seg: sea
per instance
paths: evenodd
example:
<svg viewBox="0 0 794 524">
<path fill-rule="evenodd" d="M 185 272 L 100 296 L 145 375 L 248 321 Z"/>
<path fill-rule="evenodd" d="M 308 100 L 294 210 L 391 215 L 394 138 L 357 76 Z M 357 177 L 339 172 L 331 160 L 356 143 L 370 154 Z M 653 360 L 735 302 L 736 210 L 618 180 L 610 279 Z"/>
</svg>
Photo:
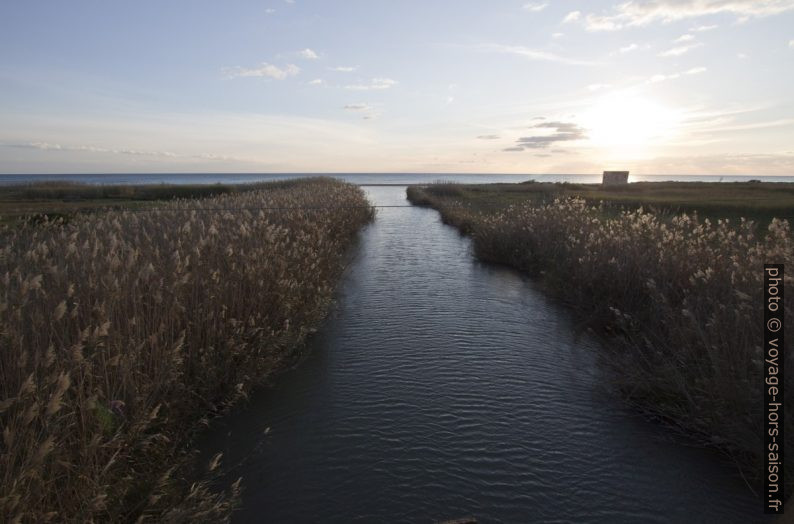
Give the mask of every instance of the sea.
<svg viewBox="0 0 794 524">
<path fill-rule="evenodd" d="M 359 185 L 399 185 L 420 184 L 436 182 L 449 182 L 478 184 L 485 183 L 516 183 L 531 180 L 544 182 L 600 183 L 602 174 L 461 174 L 447 173 L 443 174 L 429 173 L 105 173 L 92 174 L 0 174 L 0 185 L 26 184 L 47 181 L 72 182 L 105 185 L 180 184 L 238 184 L 320 176 L 328 176 L 341 179 Z M 689 181 L 730 183 L 757 180 L 764 182 L 794 182 L 794 176 L 720 175 L 630 175 L 629 182 Z"/>
</svg>

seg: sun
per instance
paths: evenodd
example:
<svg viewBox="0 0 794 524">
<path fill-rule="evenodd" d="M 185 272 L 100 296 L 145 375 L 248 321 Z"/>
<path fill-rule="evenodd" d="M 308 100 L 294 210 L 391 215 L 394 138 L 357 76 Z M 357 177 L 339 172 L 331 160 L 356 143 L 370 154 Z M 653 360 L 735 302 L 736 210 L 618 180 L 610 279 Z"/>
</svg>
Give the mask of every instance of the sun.
<svg viewBox="0 0 794 524">
<path fill-rule="evenodd" d="M 638 95 L 621 93 L 614 93 L 601 99 L 588 111 L 583 114 L 582 123 L 588 130 L 591 143 L 612 153 L 623 155 L 635 155 L 650 152 L 657 146 L 661 145 L 673 135 L 679 121 L 677 112 L 653 100 Z"/>
</svg>

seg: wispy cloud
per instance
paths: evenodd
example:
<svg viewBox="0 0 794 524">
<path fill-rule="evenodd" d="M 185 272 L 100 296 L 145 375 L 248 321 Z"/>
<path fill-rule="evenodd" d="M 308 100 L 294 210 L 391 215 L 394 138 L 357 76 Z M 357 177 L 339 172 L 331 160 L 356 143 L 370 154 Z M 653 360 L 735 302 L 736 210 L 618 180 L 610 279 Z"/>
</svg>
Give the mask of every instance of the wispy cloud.
<svg viewBox="0 0 794 524">
<path fill-rule="evenodd" d="M 660 157 L 651 159 L 647 161 L 653 172 L 680 173 L 704 173 L 745 174 L 750 173 L 787 175 L 794 171 L 794 154 L 788 153 L 763 153 L 759 154 L 745 154 L 711 155 L 680 157 Z"/>
<path fill-rule="evenodd" d="M 220 160 L 226 161 L 231 160 L 242 160 L 234 157 L 209 153 L 197 154 L 181 154 L 168 151 L 142 150 L 126 148 L 111 148 L 86 145 L 68 145 L 56 143 L 34 141 L 32 142 L 0 142 L 0 147 L 23 149 L 32 149 L 42 151 L 94 153 L 103 154 L 149 157 L 183 159 Z"/>
<path fill-rule="evenodd" d="M 344 110 L 362 114 L 362 119 L 369 120 L 375 119 L 380 116 L 380 114 L 375 106 L 367 103 L 351 103 L 344 106 L 343 107 Z"/>
<path fill-rule="evenodd" d="M 619 53 L 624 54 L 637 50 L 639 47 L 636 43 L 632 43 L 628 45 L 620 48 L 619 49 Z"/>
<path fill-rule="evenodd" d="M 788 45 L 790 48 L 794 48 L 794 39 L 793 39 L 789 41 Z"/>
<path fill-rule="evenodd" d="M 308 82 L 309 85 L 314 85 L 316 86 L 325 85 L 325 80 L 321 78 L 317 78 Z"/>
<path fill-rule="evenodd" d="M 534 12 L 539 12 L 545 9 L 548 5 L 548 3 L 543 3 L 531 2 L 523 5 L 522 8 L 527 11 Z"/>
<path fill-rule="evenodd" d="M 659 57 L 672 57 L 681 56 L 687 53 L 692 50 L 702 46 L 702 43 L 695 43 L 693 44 L 678 46 L 669 49 L 658 54 Z"/>
<path fill-rule="evenodd" d="M 656 83 L 663 82 L 669 80 L 673 80 L 679 78 L 683 76 L 688 76 L 695 75 L 703 73 L 707 71 L 707 67 L 695 67 L 685 71 L 666 74 L 658 74 L 651 77 L 647 80 L 647 83 Z"/>
<path fill-rule="evenodd" d="M 565 23 L 569 23 L 577 21 L 581 18 L 581 12 L 577 10 L 578 11 L 573 11 L 568 13 L 564 18 L 562 22 Z"/>
<path fill-rule="evenodd" d="M 230 78 L 249 77 L 266 77 L 278 80 L 283 80 L 291 76 L 294 76 L 300 73 L 300 68 L 292 63 L 282 68 L 268 63 L 262 63 L 259 67 L 249 68 L 237 67 L 224 69 L 224 73 Z"/>
<path fill-rule="evenodd" d="M 298 52 L 298 56 L 304 59 L 311 60 L 315 60 L 319 59 L 319 55 L 316 52 L 309 48 L 306 48 Z"/>
<path fill-rule="evenodd" d="M 691 31 L 698 32 L 703 32 L 710 31 L 714 29 L 718 28 L 718 25 L 700 25 L 702 26 L 697 26 L 691 29 Z"/>
<path fill-rule="evenodd" d="M 398 82 L 389 78 L 379 77 L 377 78 L 373 78 L 369 83 L 361 84 L 354 84 L 343 86 L 347 89 L 354 90 L 382 90 L 389 89 L 397 84 Z"/>
<path fill-rule="evenodd" d="M 551 134 L 545 134 L 521 137 L 517 139 L 514 146 L 504 149 L 504 151 L 536 150 L 541 149 L 546 149 L 560 142 L 578 141 L 587 138 L 585 130 L 578 125 L 573 123 L 567 122 L 551 121 L 553 122 L 545 122 L 532 126 L 531 129 L 545 130 L 549 129 L 553 131 Z"/>
<path fill-rule="evenodd" d="M 678 38 L 673 41 L 675 43 L 681 43 L 691 41 L 695 39 L 694 35 L 688 34 L 684 34 Z"/>
<path fill-rule="evenodd" d="M 359 68 L 356 66 L 339 66 L 335 67 L 332 67 L 328 69 L 330 70 L 338 72 L 343 72 L 347 73 L 356 71 Z"/>
<path fill-rule="evenodd" d="M 590 13 L 585 18 L 585 27 L 592 31 L 611 31 L 633 26 L 643 26 L 656 22 L 671 22 L 684 19 L 727 13 L 745 19 L 775 15 L 794 9 L 794 0 L 634 0 L 621 3 L 614 6 L 611 13 L 601 15 Z"/>
<path fill-rule="evenodd" d="M 476 47 L 477 49 L 488 52 L 493 52 L 506 54 L 510 54 L 537 61 L 543 61 L 556 62 L 571 65 L 595 65 L 595 62 L 564 57 L 550 52 L 519 46 L 514 46 L 498 44 L 483 44 Z"/>
<path fill-rule="evenodd" d="M 352 104 L 346 104 L 343 108 L 350 111 L 366 111 L 374 109 L 371 105 L 364 103 L 354 103 Z"/>
<path fill-rule="evenodd" d="M 495 140 L 500 139 L 500 136 L 495 134 L 488 134 L 486 135 L 481 135 L 476 137 L 477 139 L 482 140 Z"/>
</svg>

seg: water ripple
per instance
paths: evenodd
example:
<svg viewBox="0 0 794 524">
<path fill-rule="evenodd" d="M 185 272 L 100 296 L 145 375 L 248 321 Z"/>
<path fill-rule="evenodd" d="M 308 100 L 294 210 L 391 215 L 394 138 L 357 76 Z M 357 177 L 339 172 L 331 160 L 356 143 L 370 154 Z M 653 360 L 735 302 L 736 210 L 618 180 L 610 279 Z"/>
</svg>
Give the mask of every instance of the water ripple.
<svg viewBox="0 0 794 524">
<path fill-rule="evenodd" d="M 593 358 L 596 342 L 575 334 L 569 316 L 513 271 L 479 264 L 471 256 L 469 242 L 441 223 L 434 210 L 416 209 L 381 209 L 376 222 L 363 233 L 359 252 L 342 285 L 337 305 L 325 327 L 313 338 L 309 359 L 219 426 L 205 447 L 224 451 L 227 478 L 245 477 L 244 507 L 235 518 L 240 522 L 427 522 L 472 515 L 484 522 L 762 522 L 759 506 L 729 466 L 707 451 L 671 442 L 662 429 L 631 414 L 601 387 Z M 403 188 L 371 188 L 371 198 L 382 205 L 404 203 Z"/>
</svg>

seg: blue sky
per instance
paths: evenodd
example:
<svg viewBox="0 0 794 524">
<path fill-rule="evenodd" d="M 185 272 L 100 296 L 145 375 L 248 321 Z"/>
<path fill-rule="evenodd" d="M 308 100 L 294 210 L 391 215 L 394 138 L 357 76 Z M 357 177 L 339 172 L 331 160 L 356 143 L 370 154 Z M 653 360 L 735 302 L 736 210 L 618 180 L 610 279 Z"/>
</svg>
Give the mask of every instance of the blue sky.
<svg viewBox="0 0 794 524">
<path fill-rule="evenodd" d="M 589 173 L 625 167 L 635 173 L 794 175 L 794 0 L 487 1 L 483 0 L 211 1 L 25 1 L 0 4 L 0 173 L 151 172 L 402 172 Z"/>
</svg>

